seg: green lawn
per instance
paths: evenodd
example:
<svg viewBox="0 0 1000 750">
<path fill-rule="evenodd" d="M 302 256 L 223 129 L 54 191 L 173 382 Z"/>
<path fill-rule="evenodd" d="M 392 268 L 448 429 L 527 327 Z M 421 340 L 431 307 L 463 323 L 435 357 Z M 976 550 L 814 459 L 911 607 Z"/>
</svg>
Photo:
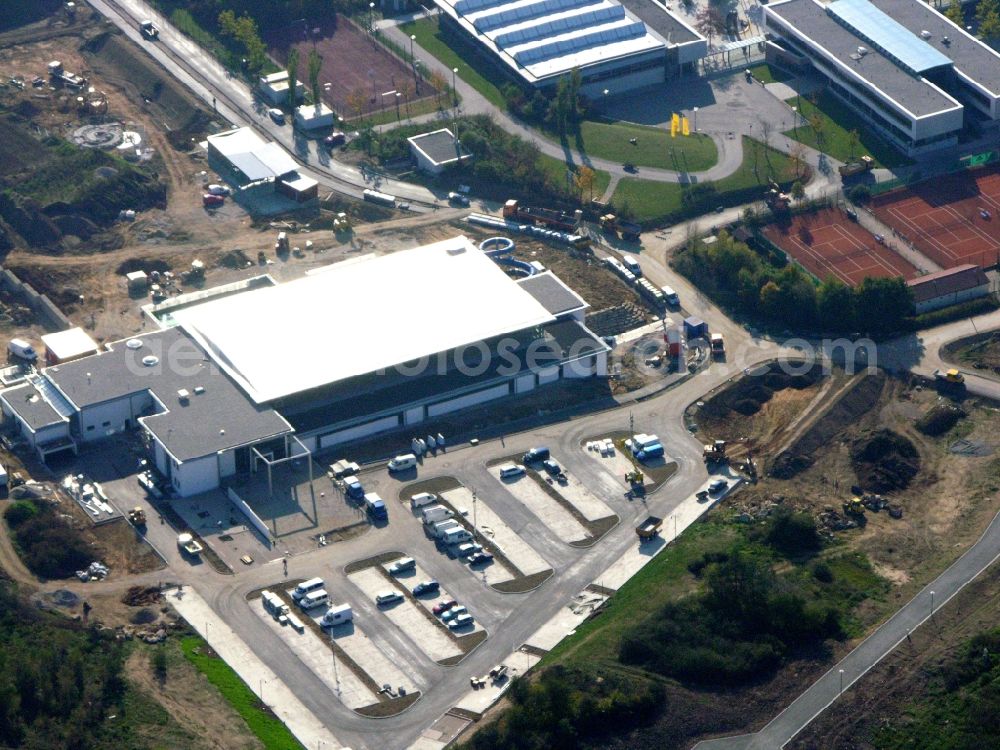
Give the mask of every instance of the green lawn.
<svg viewBox="0 0 1000 750">
<path fill-rule="evenodd" d="M 189 636 L 182 639 L 181 646 L 185 657 L 194 664 L 221 693 L 246 722 L 248 726 L 268 750 L 277 750 L 304 749 L 287 727 L 268 710 L 262 709 L 260 700 L 223 659 L 202 653 L 201 649 L 207 644 L 198 636 Z"/>
<path fill-rule="evenodd" d="M 873 132 L 866 121 L 859 115 L 848 108 L 831 94 L 822 92 L 815 96 L 815 104 L 806 97 L 798 97 L 787 100 L 788 104 L 797 108 L 807 124 L 817 117 L 820 125 L 819 138 L 811 123 L 785 131 L 785 135 L 841 161 L 847 161 L 852 157 L 851 131 L 858 132 L 858 144 L 853 147 L 853 157 L 868 154 L 876 160 L 878 166 L 890 168 L 908 165 L 914 163 Z"/>
<path fill-rule="evenodd" d="M 617 663 L 618 645 L 621 635 L 636 623 L 660 609 L 665 604 L 693 590 L 695 583 L 687 568 L 688 564 L 709 551 L 721 551 L 742 537 L 743 527 L 738 527 L 722 517 L 709 516 L 705 522 L 692 525 L 674 541 L 669 519 L 665 519 L 661 535 L 671 543 L 625 584 L 612 598 L 601 616 L 589 620 L 577 628 L 573 636 L 564 639 L 544 658 L 543 665 L 558 663 L 584 665 L 599 663 Z"/>
<path fill-rule="evenodd" d="M 766 63 L 759 63 L 749 68 L 754 78 L 765 83 L 784 82 L 792 79 L 794 76 L 785 72 L 779 68 L 773 67 Z"/>
<path fill-rule="evenodd" d="M 782 182 L 792 178 L 792 163 L 788 156 L 744 135 L 743 139 L 744 157 L 739 169 L 731 175 L 714 183 L 719 193 L 719 205 L 734 205 L 749 199 L 735 193 L 759 185 L 763 189 L 771 176 Z M 652 222 L 669 219 L 682 209 L 682 196 L 685 188 L 675 183 L 657 182 L 635 178 L 624 178 L 619 182 L 611 200 L 619 209 L 625 202 L 638 221 Z M 732 194 L 728 201 L 727 194 Z"/>
<path fill-rule="evenodd" d="M 695 136 L 670 138 L 669 128 L 656 128 L 622 122 L 588 120 L 581 124 L 580 138 L 583 150 L 590 157 L 657 168 L 693 171 L 704 171 L 718 162 L 718 155 L 714 142 L 708 136 Z M 416 37 L 415 42 L 449 69 L 458 68 L 458 77 L 471 86 L 499 109 L 506 110 L 506 103 L 500 89 L 506 80 L 492 68 L 492 63 L 483 59 L 481 51 L 473 48 L 463 40 L 441 31 L 435 19 L 422 19 L 399 26 L 403 32 Z M 575 148 L 580 147 L 574 134 L 568 134 L 568 143 Z M 547 132 L 548 136 L 556 142 L 561 138 L 557 133 Z M 635 147 L 628 141 L 635 137 L 638 142 Z"/>
<path fill-rule="evenodd" d="M 566 179 L 567 164 L 563 161 L 544 154 L 540 154 L 540 163 L 545 172 L 549 173 L 555 182 L 562 183 L 566 183 Z M 607 188 L 610 182 L 610 177 L 609 173 L 599 170 L 594 170 L 595 174 L 593 193 L 593 197 L 599 200 Z M 588 201 L 591 196 L 587 195 L 584 198 L 584 202 Z"/>
<path fill-rule="evenodd" d="M 498 108 L 505 109 L 506 105 L 499 87 L 503 82 L 499 75 L 490 70 L 487 65 L 480 63 L 480 52 L 452 35 L 447 37 L 439 30 L 437 19 L 425 18 L 414 22 L 403 24 L 399 27 L 405 34 L 416 36 L 415 42 L 449 69 L 458 68 L 458 76 Z M 451 86 L 451 79 L 446 83 Z M 473 61 L 472 65 L 467 60 Z"/>
<path fill-rule="evenodd" d="M 717 148 L 711 138 L 704 135 L 678 136 L 672 139 L 668 128 L 655 128 L 624 122 L 614 122 L 586 120 L 581 123 L 580 133 L 583 151 L 592 158 L 599 158 L 621 163 L 631 163 L 640 166 L 680 171 L 697 172 L 707 170 L 718 162 Z M 569 135 L 570 143 L 576 147 L 575 136 Z M 633 137 L 638 142 L 634 145 L 629 142 Z"/>
</svg>

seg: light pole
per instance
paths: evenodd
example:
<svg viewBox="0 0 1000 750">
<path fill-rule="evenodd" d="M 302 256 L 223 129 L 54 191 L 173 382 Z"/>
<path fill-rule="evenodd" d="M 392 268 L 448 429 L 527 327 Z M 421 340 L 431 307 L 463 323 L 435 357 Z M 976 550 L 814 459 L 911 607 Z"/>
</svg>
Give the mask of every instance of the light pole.
<svg viewBox="0 0 1000 750">
<path fill-rule="evenodd" d="M 375 3 L 370 1 L 369 6 L 370 11 L 369 22 L 369 28 L 370 32 L 374 37 L 374 30 L 375 32 L 374 23 L 374 15 Z"/>
<path fill-rule="evenodd" d="M 397 117 L 397 121 L 401 120 L 400 119 L 400 105 L 401 93 L 397 92 L 395 94 L 395 100 Z"/>
<path fill-rule="evenodd" d="M 458 68 L 454 67 L 452 70 L 453 76 L 453 97 L 455 108 L 458 104 L 457 89 L 457 76 Z"/>
<path fill-rule="evenodd" d="M 840 687 L 840 696 L 842 696 L 844 689 L 844 669 L 839 669 Z"/>
<path fill-rule="evenodd" d="M 416 36 L 414 35 L 410 35 L 411 63 L 415 84 L 416 91 L 419 95 L 419 81 L 417 76 L 416 61 L 414 53 L 414 47 Z"/>
<path fill-rule="evenodd" d="M 931 616 L 933 616 L 934 612 L 934 599 L 935 593 L 932 589 L 930 592 L 930 596 L 931 606 L 930 608 L 931 612 Z"/>
<path fill-rule="evenodd" d="M 699 109 L 696 105 L 693 109 L 694 130 L 696 134 L 698 131 L 697 117 Z"/>
<path fill-rule="evenodd" d="M 477 495 L 474 490 L 472 495 L 473 507 L 473 534 L 474 538 L 478 538 L 477 510 Z"/>
<path fill-rule="evenodd" d="M 674 541 L 676 541 L 677 537 L 677 514 L 675 513 L 671 515 L 674 523 Z"/>
</svg>

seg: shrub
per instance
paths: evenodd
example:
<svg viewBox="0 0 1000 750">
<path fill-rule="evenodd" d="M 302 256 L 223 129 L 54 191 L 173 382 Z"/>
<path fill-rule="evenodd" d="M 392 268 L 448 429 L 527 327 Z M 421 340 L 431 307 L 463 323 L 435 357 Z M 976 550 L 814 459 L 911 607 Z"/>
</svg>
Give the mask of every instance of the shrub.
<svg viewBox="0 0 1000 750">
<path fill-rule="evenodd" d="M 765 542 L 787 557 L 800 557 L 814 554 L 821 546 L 821 539 L 818 533 L 814 519 L 810 514 L 803 512 L 793 512 L 786 508 L 781 508 L 772 515 L 769 521 L 765 535 Z"/>
<path fill-rule="evenodd" d="M 84 568 L 95 559 L 95 555 L 88 544 L 75 529 L 70 527 L 47 506 L 40 506 L 30 502 L 16 503 L 7 511 L 26 504 L 36 509 L 33 514 L 28 510 L 18 510 L 14 515 L 21 515 L 21 520 L 14 528 L 14 540 L 27 567 L 35 574 L 47 578 L 67 578 L 73 576 L 75 571 Z"/>
<path fill-rule="evenodd" d="M 826 563 L 820 562 L 813 567 L 813 577 L 822 583 L 831 583 L 834 577 L 832 570 Z"/>
<path fill-rule="evenodd" d="M 28 500 L 22 500 L 14 503 L 4 511 L 4 516 L 11 529 L 15 529 L 25 522 L 37 515 L 39 511 L 36 505 Z"/>
<path fill-rule="evenodd" d="M 916 426 L 919 431 L 929 436 L 938 436 L 948 432 L 962 418 L 966 416 L 965 412 L 955 405 L 942 403 L 932 407 L 916 421 Z"/>
<path fill-rule="evenodd" d="M 870 188 L 862 184 L 851 187 L 847 192 L 847 196 L 850 201 L 857 205 L 862 205 L 866 203 L 871 199 L 872 195 Z"/>
</svg>

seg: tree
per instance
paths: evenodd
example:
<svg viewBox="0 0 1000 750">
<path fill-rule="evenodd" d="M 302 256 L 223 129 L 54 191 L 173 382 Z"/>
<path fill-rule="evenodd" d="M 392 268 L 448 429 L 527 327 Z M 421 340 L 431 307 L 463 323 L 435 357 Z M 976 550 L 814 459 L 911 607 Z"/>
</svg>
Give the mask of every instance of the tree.
<svg viewBox="0 0 1000 750">
<path fill-rule="evenodd" d="M 791 194 L 792 198 L 796 201 L 802 201 L 805 197 L 806 193 L 804 187 L 800 181 L 796 180 L 791 187 Z"/>
<path fill-rule="evenodd" d="M 366 98 L 365 92 L 360 87 L 352 90 L 347 94 L 346 101 L 349 108 L 355 118 L 360 118 L 364 109 Z"/>
<path fill-rule="evenodd" d="M 698 31 L 708 38 L 710 46 L 712 37 L 717 33 L 725 29 L 725 19 L 723 14 L 715 7 L 708 6 L 701 9 L 696 16 L 695 26 Z"/>
<path fill-rule="evenodd" d="M 576 172 L 574 179 L 577 189 L 580 191 L 581 201 L 584 194 L 589 194 L 589 199 L 593 200 L 593 192 L 595 184 L 595 174 L 594 170 L 583 164 Z"/>
<path fill-rule="evenodd" d="M 913 293 L 902 278 L 868 278 L 863 280 L 856 293 L 856 302 L 857 320 L 875 334 L 886 334 L 903 330 L 905 321 L 913 312 Z"/>
<path fill-rule="evenodd" d="M 976 7 L 975 16 L 978 27 L 978 32 L 980 37 L 986 39 L 991 39 L 1000 36 L 998 26 L 1000 26 L 1000 0 L 979 0 Z"/>
<path fill-rule="evenodd" d="M 965 21 L 964 14 L 960 0 L 950 0 L 950 1 L 944 13 L 946 17 L 961 28 L 965 28 Z"/>
<path fill-rule="evenodd" d="M 288 99 L 288 107 L 294 113 L 297 101 L 296 93 L 297 89 L 297 80 L 300 55 L 297 47 L 293 46 L 289 49 L 286 68 L 289 80 Z"/>
<path fill-rule="evenodd" d="M 824 280 L 817 291 L 817 313 L 821 327 L 829 331 L 839 331 L 850 330 L 854 329 L 855 311 L 855 300 L 853 290 L 838 279 L 831 277 Z"/>
<path fill-rule="evenodd" d="M 852 129 L 849 133 L 849 151 L 850 161 L 853 161 L 856 149 L 859 144 L 860 139 L 858 131 L 856 129 Z"/>
<path fill-rule="evenodd" d="M 320 87 L 319 79 L 323 61 L 322 56 L 317 52 L 315 48 L 311 48 L 309 53 L 307 63 L 309 80 L 314 104 L 319 104 L 321 100 Z"/>
<path fill-rule="evenodd" d="M 237 17 L 232 10 L 225 10 L 218 15 L 218 23 L 223 35 L 233 39 L 243 46 L 246 54 L 247 67 L 252 72 L 259 72 L 267 62 L 266 46 L 259 35 L 256 22 L 248 15 Z"/>
<path fill-rule="evenodd" d="M 429 82 L 432 87 L 435 91 L 435 95 L 437 103 L 440 109 L 442 95 L 447 91 L 448 85 L 443 75 L 439 71 L 435 70 L 430 73 Z"/>
</svg>

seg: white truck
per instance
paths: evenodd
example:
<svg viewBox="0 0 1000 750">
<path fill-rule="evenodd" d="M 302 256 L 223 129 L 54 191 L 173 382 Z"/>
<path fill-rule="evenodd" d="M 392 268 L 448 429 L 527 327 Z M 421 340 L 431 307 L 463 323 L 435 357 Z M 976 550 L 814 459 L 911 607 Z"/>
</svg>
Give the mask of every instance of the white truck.
<svg viewBox="0 0 1000 750">
<path fill-rule="evenodd" d="M 456 528 L 449 529 L 439 538 L 446 544 L 456 544 L 468 542 L 472 539 L 472 533 L 463 527 L 459 526 Z"/>
<path fill-rule="evenodd" d="M 443 539 L 447 533 L 454 530 L 464 528 L 455 519 L 448 519 L 443 521 L 437 522 L 429 526 L 430 533 L 436 538 Z"/>
</svg>

